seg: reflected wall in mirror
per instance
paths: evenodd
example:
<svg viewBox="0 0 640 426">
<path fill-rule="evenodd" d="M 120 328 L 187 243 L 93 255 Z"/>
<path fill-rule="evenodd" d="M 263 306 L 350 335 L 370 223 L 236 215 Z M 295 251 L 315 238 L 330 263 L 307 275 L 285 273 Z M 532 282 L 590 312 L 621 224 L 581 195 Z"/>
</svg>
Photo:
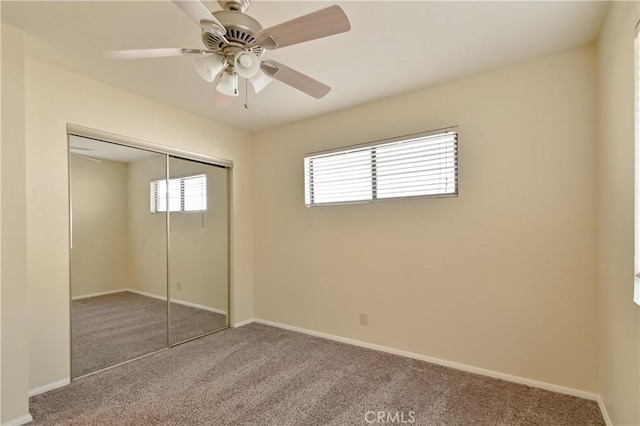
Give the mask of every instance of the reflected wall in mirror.
<svg viewBox="0 0 640 426">
<path fill-rule="evenodd" d="M 69 152 L 71 211 L 71 286 L 72 378 L 76 378 L 168 347 L 228 327 L 229 295 L 229 213 L 229 168 L 170 156 L 166 154 L 77 136 L 69 135 Z"/>
<path fill-rule="evenodd" d="M 138 190 L 141 185 L 148 189 L 148 181 L 140 181 L 147 175 L 166 176 L 166 155 L 75 136 L 69 136 L 70 154 L 69 160 L 71 207 L 71 259 L 72 377 L 78 377 L 167 347 L 166 268 L 167 263 L 165 214 L 148 215 L 148 195 Z"/>
<path fill-rule="evenodd" d="M 175 344 L 228 326 L 228 193 L 227 168 L 179 158 L 169 157 L 169 164 L 169 242 L 170 251 L 169 262 L 170 328 L 170 343 Z"/>
</svg>

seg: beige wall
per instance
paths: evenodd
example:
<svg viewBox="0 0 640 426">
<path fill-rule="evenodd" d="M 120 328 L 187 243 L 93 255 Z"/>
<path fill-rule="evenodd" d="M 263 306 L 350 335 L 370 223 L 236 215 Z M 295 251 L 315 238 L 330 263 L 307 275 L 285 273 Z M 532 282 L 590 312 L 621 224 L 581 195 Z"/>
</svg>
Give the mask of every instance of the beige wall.
<svg viewBox="0 0 640 426">
<path fill-rule="evenodd" d="M 633 303 L 634 241 L 634 27 L 640 15 L 639 2 L 613 2 L 598 44 L 599 96 L 598 193 L 598 279 L 599 329 L 599 391 L 614 424 L 635 425 L 640 423 L 640 307 Z"/>
<path fill-rule="evenodd" d="M 2 361 L 2 316 L 0 313 L 0 422 L 2 418 L 2 367 L 1 369 Z M 2 198 L 0 195 L 0 308 L 2 301 L 2 260 L 2 233 L 1 229 L 2 220 L 1 216 L 2 202 Z M 0 83 L 2 80 L 2 61 L 1 57 L 2 47 L 2 31 L 0 26 Z M 1 147 L 0 150 L 0 189 L 2 182 L 2 162 Z M 2 97 L 2 84 L 0 84 L 0 104 Z M 0 130 L 0 148 L 2 145 L 2 131 Z M 2 128 L 2 115 L 0 111 L 0 129 Z M 1 22 L 2 8 L 0 4 L 0 20 Z"/>
<path fill-rule="evenodd" d="M 207 174 L 207 211 L 202 213 L 172 213 L 170 217 L 170 268 L 170 298 L 206 306 L 222 311 L 227 311 L 227 282 L 228 278 L 227 263 L 228 240 L 227 235 L 227 178 L 225 169 L 172 158 L 169 164 L 170 176 L 174 177 L 200 173 Z"/>
<path fill-rule="evenodd" d="M 614 3 L 598 47 L 600 121 L 596 120 L 594 50 L 586 48 L 260 133 L 253 151 L 249 135 L 30 59 L 26 61 L 27 264 L 29 328 L 29 358 L 26 366 L 25 321 L 7 321 L 17 311 L 4 309 L 9 301 L 24 304 L 26 297 L 7 275 L 6 243 L 12 224 L 4 212 L 1 216 L 2 389 L 10 380 L 12 392 L 1 391 L 3 420 L 26 408 L 26 379 L 32 388 L 69 377 L 68 242 L 67 162 L 65 124 L 69 122 L 234 160 L 233 270 L 235 322 L 253 317 L 253 225 L 256 237 L 256 317 L 359 339 L 535 379 L 601 393 L 615 424 L 638 424 L 638 309 L 631 302 L 629 274 L 633 272 L 633 224 L 632 77 L 631 28 L 638 16 L 637 3 Z M 302 156 L 307 152 L 453 125 L 460 125 L 460 197 L 309 209 L 303 206 Z M 2 26 L 2 183 L 22 165 L 6 158 L 8 134 L 7 116 L 20 114 L 20 95 L 4 86 L 10 77 L 20 80 L 21 34 Z M 595 202 L 598 206 L 598 316 L 595 307 Z M 359 311 L 371 315 L 368 328 L 357 325 Z M 596 133 L 600 135 L 597 163 L 597 201 L 596 194 Z M 2 188 L 2 207 L 12 199 Z M 257 209 L 252 220 L 253 184 Z M 10 338 L 19 340 L 7 350 Z"/>
<path fill-rule="evenodd" d="M 119 290 L 132 289 L 166 298 L 167 288 L 166 269 L 166 220 L 164 214 L 150 213 L 150 182 L 164 177 L 166 169 L 166 155 L 150 153 L 150 158 L 128 163 L 105 160 L 93 161 L 83 156 L 71 155 L 70 168 L 72 209 L 73 213 L 72 230 L 73 245 L 71 264 L 72 296 L 78 297 Z M 173 299 L 202 305 L 224 312 L 228 310 L 228 246 L 227 230 L 228 212 L 227 172 L 224 168 L 172 158 L 170 163 L 171 177 L 202 173 L 207 174 L 207 183 L 209 208 L 203 213 L 175 213 L 171 215 L 170 238 L 171 295 Z"/>
<path fill-rule="evenodd" d="M 200 163 L 171 158 L 170 163 L 170 176 L 175 177 L 203 173 L 207 175 L 208 210 L 203 213 L 172 213 L 170 219 L 170 284 L 171 298 L 212 308 L 226 312 L 228 308 L 228 285 L 227 190 L 227 169 Z M 150 214 L 150 181 L 164 177 L 166 168 L 165 157 L 130 162 L 129 185 L 129 219 L 131 283 L 130 288 L 166 298 L 166 229 L 165 214 Z"/>
<path fill-rule="evenodd" d="M 166 155 L 157 154 L 153 157 L 129 163 L 128 195 L 129 199 L 128 224 L 129 244 L 128 248 L 130 273 L 130 288 L 164 298 L 167 296 L 167 263 L 166 218 L 164 213 L 150 214 L 150 180 L 166 177 Z"/>
<path fill-rule="evenodd" d="M 122 289 L 129 287 L 128 266 L 128 163 L 105 160 L 98 162 L 79 156 L 71 155 L 70 160 L 71 197 L 73 214 L 72 229 L 72 246 L 71 267 L 72 297 L 79 297 Z"/>
<path fill-rule="evenodd" d="M 31 389 L 69 378 L 69 238 L 68 217 L 69 211 L 66 136 L 66 124 L 71 123 L 234 161 L 233 183 L 232 250 L 233 261 L 232 276 L 232 320 L 239 321 L 253 317 L 253 271 L 252 210 L 252 152 L 250 136 L 246 133 L 207 120 L 31 59 L 27 57 L 25 70 L 26 82 L 27 217 L 29 311 L 29 383 Z"/>
<path fill-rule="evenodd" d="M 1 224 L 1 262 L 2 266 L 0 279 L 2 296 L 0 312 L 1 324 L 1 368 L 2 374 L 0 386 L 1 391 L 2 423 L 28 416 L 28 366 L 27 362 L 29 350 L 27 335 L 27 247 L 25 237 L 27 230 L 26 210 L 25 153 L 25 89 L 22 32 L 2 24 L 2 60 L 3 70 L 1 83 L 2 89 L 1 109 L 2 113 L 1 178 L 2 207 L 0 212 Z"/>
<path fill-rule="evenodd" d="M 263 132 L 255 136 L 255 206 L 256 317 L 401 349 L 479 367 L 587 391 L 596 391 L 595 203 L 596 85 L 594 47 L 585 47 L 543 59 Z M 305 209 L 303 191 L 303 155 L 310 152 L 450 126 L 459 125 L 460 196 L 456 198 L 397 201 Z M 370 315 L 367 328 L 358 323 L 360 311 Z"/>
</svg>

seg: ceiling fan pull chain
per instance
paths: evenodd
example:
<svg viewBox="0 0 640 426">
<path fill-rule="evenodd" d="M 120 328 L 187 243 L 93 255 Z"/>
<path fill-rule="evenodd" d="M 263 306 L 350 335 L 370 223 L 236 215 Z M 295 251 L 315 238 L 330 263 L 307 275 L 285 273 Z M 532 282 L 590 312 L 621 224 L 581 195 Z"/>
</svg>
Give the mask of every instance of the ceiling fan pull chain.
<svg viewBox="0 0 640 426">
<path fill-rule="evenodd" d="M 245 79 L 245 100 L 244 107 L 245 109 L 249 109 L 248 98 L 248 92 L 249 94 L 248 87 L 248 79 Z"/>
<path fill-rule="evenodd" d="M 217 104 L 230 103 L 232 98 L 239 97 L 238 77 L 245 79 L 245 96 L 244 109 L 249 109 L 248 88 L 248 79 L 251 83 L 255 94 L 259 94 L 273 79 L 318 99 L 323 97 L 329 93 L 330 87 L 302 73 L 273 60 L 260 61 L 265 50 L 277 49 L 350 31 L 351 25 L 343 9 L 337 4 L 264 29 L 259 21 L 244 13 L 250 8 L 251 0 L 217 0 L 222 9 L 212 12 L 199 0 L 170 0 L 174 4 L 199 25 L 205 49 L 183 48 L 170 48 L 123 50 L 108 52 L 108 56 L 115 59 L 155 58 L 190 55 L 194 55 L 194 65 L 199 75 L 207 82 L 216 84 L 216 89 L 225 100 Z"/>
</svg>

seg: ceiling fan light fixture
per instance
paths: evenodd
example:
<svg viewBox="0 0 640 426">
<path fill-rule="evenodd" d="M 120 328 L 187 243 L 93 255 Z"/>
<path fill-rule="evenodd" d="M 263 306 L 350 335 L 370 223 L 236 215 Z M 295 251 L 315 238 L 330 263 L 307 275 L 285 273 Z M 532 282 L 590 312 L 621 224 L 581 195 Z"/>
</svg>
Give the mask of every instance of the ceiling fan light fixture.
<svg viewBox="0 0 640 426">
<path fill-rule="evenodd" d="M 248 51 L 240 51 L 235 54 L 234 59 L 234 68 L 236 72 L 240 77 L 247 78 L 251 78 L 255 76 L 260 70 L 260 60 L 257 55 Z"/>
<path fill-rule="evenodd" d="M 249 79 L 253 87 L 256 94 L 259 93 L 273 81 L 273 78 L 269 77 L 263 70 L 259 70 L 254 76 Z"/>
<path fill-rule="evenodd" d="M 217 75 L 221 72 L 224 67 L 224 62 L 221 58 L 216 55 L 203 55 L 195 58 L 194 61 L 194 66 L 196 70 L 203 80 L 210 83 L 214 81 Z"/>
<path fill-rule="evenodd" d="M 219 92 L 225 95 L 234 97 L 238 97 L 238 83 L 237 74 L 235 73 L 224 72 L 216 88 Z"/>
<path fill-rule="evenodd" d="M 250 81 L 256 93 L 261 92 L 271 81 L 276 80 L 313 97 L 319 99 L 330 93 L 330 87 L 302 73 L 273 60 L 261 61 L 261 57 L 265 51 L 294 45 L 350 31 L 351 25 L 343 9 L 337 4 L 281 23 L 265 29 L 257 20 L 245 14 L 251 4 L 251 0 L 217 0 L 222 9 L 212 13 L 200 0 L 170 0 L 202 28 L 201 36 L 206 49 L 180 48 L 130 50 L 111 52 L 107 56 L 118 59 L 153 58 L 188 55 L 196 55 L 194 66 L 201 77 L 216 86 L 216 96 L 228 102 L 239 95 L 238 76 Z"/>
</svg>

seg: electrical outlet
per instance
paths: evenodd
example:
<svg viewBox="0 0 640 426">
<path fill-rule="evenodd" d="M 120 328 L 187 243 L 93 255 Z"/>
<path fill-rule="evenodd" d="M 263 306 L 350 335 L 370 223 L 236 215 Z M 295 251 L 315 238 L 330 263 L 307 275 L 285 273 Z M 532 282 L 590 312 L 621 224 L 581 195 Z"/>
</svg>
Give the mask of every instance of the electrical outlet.
<svg viewBox="0 0 640 426">
<path fill-rule="evenodd" d="M 364 313 L 360 313 L 360 325 L 365 326 L 369 325 L 368 324 L 368 314 Z"/>
<path fill-rule="evenodd" d="M 177 282 L 176 286 L 177 290 L 181 290 L 181 283 L 179 282 Z"/>
</svg>

